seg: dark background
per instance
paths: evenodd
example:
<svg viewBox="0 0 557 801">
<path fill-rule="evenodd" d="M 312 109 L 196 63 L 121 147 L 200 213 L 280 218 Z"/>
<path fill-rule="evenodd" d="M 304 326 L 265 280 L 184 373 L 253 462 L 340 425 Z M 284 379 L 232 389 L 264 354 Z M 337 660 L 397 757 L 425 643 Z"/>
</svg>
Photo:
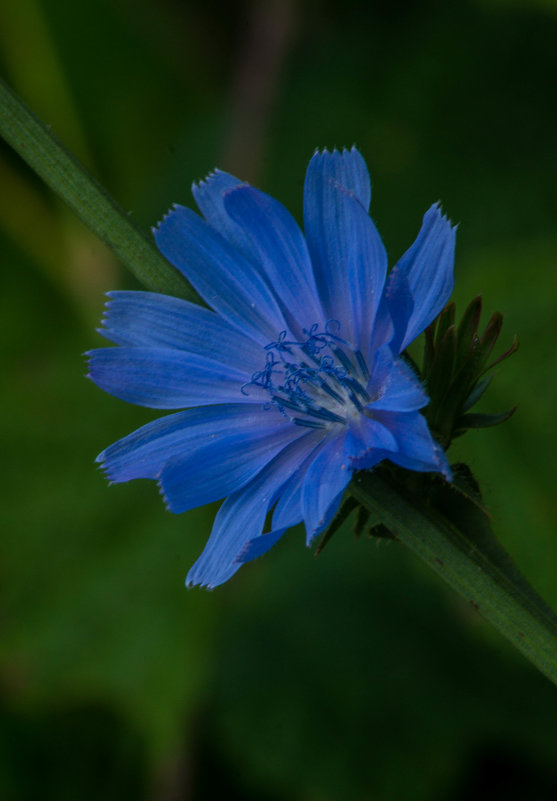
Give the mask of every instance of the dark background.
<svg viewBox="0 0 557 801">
<path fill-rule="evenodd" d="M 4 145 L 0 150 L 0 316 L 2 440 L 0 607 L 0 798 L 4 801 L 95 799 L 183 801 L 219 798 L 265 801 L 380 801 L 551 800 L 557 797 L 557 690 L 419 562 L 396 545 L 354 539 L 347 525 L 315 561 L 299 530 L 290 531 L 277 548 L 213 593 L 183 589 L 184 576 L 204 545 L 215 508 L 175 517 L 165 511 L 153 481 L 109 488 L 92 460 L 103 447 L 157 415 L 105 395 L 85 379 L 81 353 L 104 342 L 95 332 L 106 289 L 137 286 L 108 252 Z M 370 167 L 374 189 L 373 212 L 393 263 L 415 238 L 423 212 L 437 199 L 459 225 L 455 297 L 459 311 L 480 292 L 487 310 L 505 314 L 502 347 L 518 333 L 522 349 L 498 374 L 483 408 L 496 412 L 518 403 L 516 416 L 500 429 L 468 434 L 450 456 L 468 461 L 480 480 L 500 538 L 537 589 L 557 607 L 557 403 L 557 211 L 556 84 L 557 4 L 551 0 L 468 0 L 464 2 L 227 2 L 156 0 L 9 0 L 0 6 L 0 62 L 7 80 L 142 226 L 151 227 L 174 201 L 191 204 L 190 185 L 218 164 L 280 198 L 300 218 L 304 169 L 316 146 L 359 146 Z"/>
</svg>

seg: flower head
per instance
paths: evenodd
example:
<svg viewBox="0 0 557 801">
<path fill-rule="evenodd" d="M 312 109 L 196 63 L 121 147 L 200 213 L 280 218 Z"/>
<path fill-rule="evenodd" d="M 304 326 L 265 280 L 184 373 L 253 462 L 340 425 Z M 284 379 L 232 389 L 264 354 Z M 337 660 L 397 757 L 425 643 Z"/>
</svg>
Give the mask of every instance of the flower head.
<svg viewBox="0 0 557 801">
<path fill-rule="evenodd" d="M 304 521 L 309 542 L 329 525 L 355 470 L 368 469 L 386 459 L 407 469 L 451 474 L 443 451 L 435 441 L 420 410 L 429 403 L 425 390 L 401 353 L 438 316 L 452 291 L 455 231 L 436 204 L 426 212 L 417 239 L 387 276 L 387 254 L 368 210 L 371 193 L 369 175 L 361 154 L 353 150 L 315 153 L 308 166 L 304 190 L 304 235 L 290 213 L 277 200 L 218 170 L 192 189 L 203 216 L 176 205 L 153 232 L 160 251 L 190 282 L 212 310 L 171 297 L 147 292 L 114 292 L 109 295 L 102 334 L 118 346 L 90 352 L 90 377 L 103 389 L 124 400 L 157 409 L 184 409 L 151 422 L 106 449 L 98 458 L 113 483 L 144 477 L 157 480 L 169 509 L 177 513 L 225 497 L 206 546 L 186 582 L 214 587 L 229 579 L 242 564 L 266 552 L 289 527 Z M 263 531 L 270 512 L 269 531 Z"/>
</svg>

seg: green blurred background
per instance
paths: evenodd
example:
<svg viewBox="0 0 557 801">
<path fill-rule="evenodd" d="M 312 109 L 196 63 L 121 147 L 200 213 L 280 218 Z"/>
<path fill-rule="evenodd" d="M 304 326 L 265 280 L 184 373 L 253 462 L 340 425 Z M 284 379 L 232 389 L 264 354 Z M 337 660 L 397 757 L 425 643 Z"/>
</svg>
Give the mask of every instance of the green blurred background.
<svg viewBox="0 0 557 801">
<path fill-rule="evenodd" d="M 82 352 L 105 342 L 96 332 L 105 290 L 137 286 L 111 255 L 3 144 L 0 151 L 2 439 L 0 606 L 0 800 L 5 801 L 96 799 L 185 801 L 211 798 L 308 801 L 440 801 L 522 799 L 549 801 L 557 797 L 557 691 L 437 578 L 397 545 L 354 540 L 348 525 L 316 561 L 293 529 L 266 558 L 244 568 L 229 584 L 212 593 L 184 590 L 184 576 L 204 545 L 215 508 L 204 508 L 178 517 L 166 512 L 152 481 L 109 488 L 92 460 L 102 448 L 157 415 L 105 395 L 85 379 Z M 217 165 L 249 179 L 284 202 L 300 219 L 303 170 L 315 147 L 357 144 L 368 161 L 374 186 L 373 213 L 393 262 L 413 240 L 425 209 L 438 198 L 459 228 L 456 271 L 458 309 L 480 292 L 487 310 L 505 313 L 504 345 L 518 332 L 522 348 L 497 377 L 483 408 L 497 412 L 518 402 L 519 412 L 502 428 L 467 435 L 451 456 L 468 461 L 480 480 L 500 538 L 538 590 L 557 608 L 557 425 L 557 232 L 556 62 L 557 4 L 551 0 L 468 0 L 460 2 L 262 0 L 254 3 L 204 0 L 8 0 L 0 6 L 0 62 L 7 80 L 142 226 L 152 226 L 174 201 L 191 204 L 190 184 Z"/>
</svg>

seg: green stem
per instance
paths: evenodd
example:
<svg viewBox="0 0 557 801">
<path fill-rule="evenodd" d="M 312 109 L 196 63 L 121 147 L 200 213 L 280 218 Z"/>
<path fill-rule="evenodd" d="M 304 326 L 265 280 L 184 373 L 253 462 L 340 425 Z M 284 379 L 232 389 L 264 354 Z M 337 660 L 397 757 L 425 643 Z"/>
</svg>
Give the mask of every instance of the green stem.
<svg viewBox="0 0 557 801">
<path fill-rule="evenodd" d="M 199 302 L 199 298 L 182 275 L 162 257 L 145 233 L 132 222 L 129 216 L 105 191 L 75 158 L 70 154 L 45 125 L 38 119 L 4 82 L 0 80 L 0 133 L 5 139 L 46 183 L 81 219 L 85 225 L 110 247 L 122 263 L 150 290 L 161 292 Z"/>
<path fill-rule="evenodd" d="M 393 534 L 439 574 L 484 617 L 502 633 L 541 671 L 557 685 L 557 625 L 555 616 L 531 588 L 524 592 L 525 580 L 521 581 L 521 588 L 505 573 L 476 545 L 447 520 L 436 512 L 416 505 L 405 497 L 389 482 L 377 474 L 363 472 L 358 474 L 350 487 L 350 492 L 364 507 L 381 519 Z"/>
</svg>

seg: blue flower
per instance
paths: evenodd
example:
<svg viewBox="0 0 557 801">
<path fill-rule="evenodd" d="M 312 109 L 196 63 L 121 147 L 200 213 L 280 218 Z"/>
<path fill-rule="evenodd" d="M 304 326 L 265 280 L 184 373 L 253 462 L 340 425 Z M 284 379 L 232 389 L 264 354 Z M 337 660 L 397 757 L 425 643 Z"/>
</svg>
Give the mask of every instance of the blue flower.
<svg viewBox="0 0 557 801">
<path fill-rule="evenodd" d="M 205 549 L 189 573 L 186 583 L 215 587 L 230 578 L 242 564 L 266 552 L 288 528 L 304 521 L 308 543 L 329 525 L 355 470 L 368 469 L 386 459 L 406 469 L 451 474 L 443 451 L 434 440 L 420 411 L 429 402 L 423 387 L 400 353 L 437 317 L 452 292 L 455 230 L 436 204 L 426 212 L 417 239 L 387 276 L 387 254 L 368 210 L 371 192 L 368 170 L 358 150 L 315 153 L 308 166 L 304 189 L 305 236 L 289 212 L 276 200 L 224 172 L 216 171 L 192 190 L 203 217 L 177 204 L 153 232 L 160 251 L 190 282 L 212 310 L 164 295 L 135 291 L 110 292 L 102 333 L 119 347 L 90 351 L 90 376 L 100 388 L 128 402 L 158 409 L 183 409 L 149 423 L 106 449 L 98 457 L 112 483 L 142 478 L 156 479 L 169 509 L 177 513 L 224 498 Z M 263 531 L 271 511 L 269 531 Z"/>
</svg>

